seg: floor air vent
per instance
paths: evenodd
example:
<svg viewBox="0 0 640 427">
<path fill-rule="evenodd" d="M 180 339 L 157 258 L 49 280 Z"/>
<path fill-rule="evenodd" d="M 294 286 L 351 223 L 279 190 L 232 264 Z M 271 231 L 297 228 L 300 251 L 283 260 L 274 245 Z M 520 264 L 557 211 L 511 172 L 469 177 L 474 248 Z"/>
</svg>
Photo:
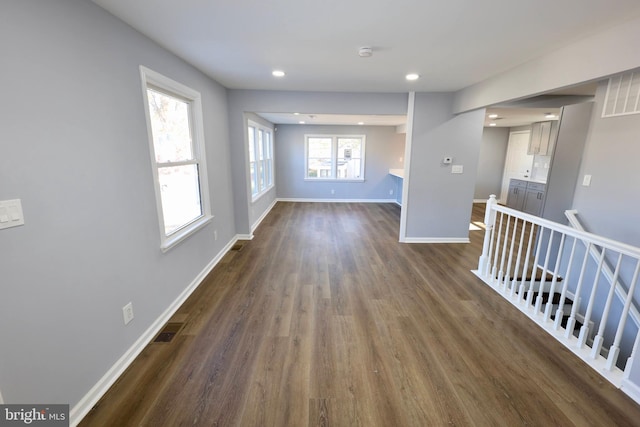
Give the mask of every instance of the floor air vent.
<svg viewBox="0 0 640 427">
<path fill-rule="evenodd" d="M 164 343 L 171 342 L 175 335 L 181 330 L 184 325 L 183 323 L 167 323 L 156 337 L 153 342 L 162 342 Z"/>
<path fill-rule="evenodd" d="M 244 245 L 239 243 L 237 243 L 233 245 L 231 249 L 233 251 L 240 251 L 242 250 Z"/>
</svg>

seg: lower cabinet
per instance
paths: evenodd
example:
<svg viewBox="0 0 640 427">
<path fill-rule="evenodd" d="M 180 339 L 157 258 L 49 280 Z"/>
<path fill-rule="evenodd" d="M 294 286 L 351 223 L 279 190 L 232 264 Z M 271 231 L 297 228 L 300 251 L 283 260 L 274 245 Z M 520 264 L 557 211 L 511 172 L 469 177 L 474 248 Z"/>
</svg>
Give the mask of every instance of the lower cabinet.
<svg viewBox="0 0 640 427">
<path fill-rule="evenodd" d="M 540 216 L 543 208 L 546 188 L 546 184 L 539 183 L 515 179 L 510 179 L 509 191 L 507 201 L 507 206 L 513 209 L 519 210 L 533 215 Z"/>
</svg>

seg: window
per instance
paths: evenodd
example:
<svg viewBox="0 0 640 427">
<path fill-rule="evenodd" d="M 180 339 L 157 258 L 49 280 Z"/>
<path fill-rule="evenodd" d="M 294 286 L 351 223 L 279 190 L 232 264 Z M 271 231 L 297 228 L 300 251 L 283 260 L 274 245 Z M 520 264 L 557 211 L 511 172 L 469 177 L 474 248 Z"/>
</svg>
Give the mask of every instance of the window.
<svg viewBox="0 0 640 427">
<path fill-rule="evenodd" d="M 148 131 L 152 167 L 161 235 L 161 249 L 165 251 L 208 223 L 211 219 L 207 185 L 201 100 L 198 92 L 148 69 L 141 66 L 144 100 Z"/>
<path fill-rule="evenodd" d="M 305 178 L 311 180 L 345 180 L 360 181 L 364 180 L 365 135 L 305 135 L 306 173 Z"/>
<path fill-rule="evenodd" d="M 248 140 L 249 162 L 252 200 L 255 200 L 274 186 L 273 172 L 273 146 L 272 129 L 266 127 L 258 124 L 252 121 L 248 121 Z"/>
</svg>

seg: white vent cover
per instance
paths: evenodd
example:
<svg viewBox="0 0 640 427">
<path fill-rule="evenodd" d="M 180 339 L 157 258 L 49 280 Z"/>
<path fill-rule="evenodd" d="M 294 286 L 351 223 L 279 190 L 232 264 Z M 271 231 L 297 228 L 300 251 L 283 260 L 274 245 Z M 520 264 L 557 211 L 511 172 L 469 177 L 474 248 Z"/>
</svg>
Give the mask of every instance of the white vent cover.
<svg viewBox="0 0 640 427">
<path fill-rule="evenodd" d="M 603 111 L 602 117 L 612 117 L 640 113 L 640 71 L 636 70 L 635 72 L 629 72 L 616 76 L 610 78 L 608 84 Z"/>
</svg>

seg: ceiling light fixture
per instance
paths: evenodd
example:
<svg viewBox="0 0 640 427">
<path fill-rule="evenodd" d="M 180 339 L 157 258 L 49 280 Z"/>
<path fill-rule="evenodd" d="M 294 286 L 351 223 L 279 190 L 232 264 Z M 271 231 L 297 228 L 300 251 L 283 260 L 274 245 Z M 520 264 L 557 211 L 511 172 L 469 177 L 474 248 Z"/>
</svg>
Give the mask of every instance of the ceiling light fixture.
<svg viewBox="0 0 640 427">
<path fill-rule="evenodd" d="M 285 72 L 281 70 L 274 70 L 272 73 L 273 76 L 276 77 L 283 77 L 285 76 Z"/>
<path fill-rule="evenodd" d="M 498 114 L 492 113 L 494 114 L 490 114 L 487 116 L 491 119 L 493 119 L 498 118 Z"/>
<path fill-rule="evenodd" d="M 545 113 L 545 118 L 550 119 L 556 118 L 556 115 L 552 113 Z"/>
<path fill-rule="evenodd" d="M 489 124 L 490 127 L 494 127 L 498 125 L 494 122 L 493 122 Z"/>
<path fill-rule="evenodd" d="M 299 124 L 305 124 L 305 121 L 299 121 Z"/>
<path fill-rule="evenodd" d="M 364 125 L 364 122 L 360 121 L 362 122 L 358 122 L 358 125 Z"/>
<path fill-rule="evenodd" d="M 414 73 L 409 73 L 411 74 L 407 74 L 405 78 L 409 81 L 414 81 L 418 79 L 419 79 L 420 76 L 418 74 Z"/>
<path fill-rule="evenodd" d="M 371 57 L 373 53 L 373 51 L 372 47 L 366 46 L 359 48 L 358 53 L 359 56 L 362 57 Z"/>
<path fill-rule="evenodd" d="M 301 114 L 297 112 L 295 112 L 294 111 L 293 115 L 297 116 Z"/>
</svg>

